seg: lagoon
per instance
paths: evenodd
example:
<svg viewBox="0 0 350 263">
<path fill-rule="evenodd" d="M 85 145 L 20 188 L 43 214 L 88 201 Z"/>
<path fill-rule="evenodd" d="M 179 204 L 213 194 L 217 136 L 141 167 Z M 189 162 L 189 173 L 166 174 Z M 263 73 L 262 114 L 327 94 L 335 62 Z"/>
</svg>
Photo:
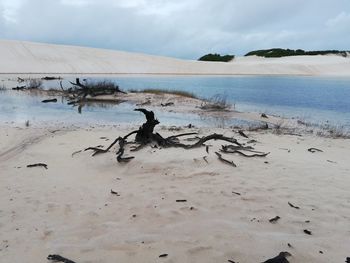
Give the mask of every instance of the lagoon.
<svg viewBox="0 0 350 263">
<path fill-rule="evenodd" d="M 300 119 L 304 121 L 316 123 L 328 123 L 350 127 L 350 78 L 332 77 L 296 76 L 162 76 L 156 75 L 150 76 L 108 75 L 106 76 L 78 76 L 82 79 L 84 78 L 95 81 L 104 79 L 111 80 L 119 85 L 121 89 L 126 91 L 152 88 L 159 89 L 188 91 L 201 98 L 210 98 L 217 95 L 223 96 L 234 105 L 236 110 L 241 111 L 263 112 L 280 116 Z M 105 104 L 101 106 L 91 105 L 83 108 L 83 113 L 79 114 L 76 108 L 67 105 L 64 100 L 55 104 L 40 104 L 41 98 L 26 95 L 17 91 L 8 90 L 0 93 L 0 120 L 21 122 L 27 119 L 37 121 L 51 121 L 49 120 L 96 123 L 123 123 L 138 122 L 143 119 L 139 114 L 132 112 L 133 105 L 125 103 L 114 105 Z M 157 113 L 164 124 L 182 125 L 190 123 L 198 125 L 217 125 L 217 121 L 200 118 L 199 116 L 191 114 L 185 116 L 180 114 L 161 112 Z M 57 80 L 43 82 L 46 88 L 60 88 Z M 63 86 L 68 87 L 68 81 L 76 78 L 71 76 L 64 76 Z M 226 124 L 235 124 L 230 121 Z"/>
</svg>

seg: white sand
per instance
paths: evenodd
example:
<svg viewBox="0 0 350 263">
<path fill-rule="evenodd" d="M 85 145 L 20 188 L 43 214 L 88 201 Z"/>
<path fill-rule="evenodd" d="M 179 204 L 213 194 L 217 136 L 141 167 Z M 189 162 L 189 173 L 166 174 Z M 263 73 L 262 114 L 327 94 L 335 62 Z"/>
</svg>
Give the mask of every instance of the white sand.
<svg viewBox="0 0 350 263">
<path fill-rule="evenodd" d="M 339 140 L 312 137 L 280 136 L 264 133 L 248 133 L 250 137 L 257 140 L 256 149 L 272 153 L 266 158 L 246 158 L 235 155 L 224 157 L 235 161 L 239 167 L 234 168 L 218 161 L 214 153 L 222 143 L 213 141 L 206 163 L 202 157 L 207 155 L 204 148 L 190 150 L 145 148 L 134 154 L 137 158 L 126 164 L 118 164 L 114 151 L 93 158 L 89 152 L 78 153 L 72 157 L 72 153 L 88 146 L 107 145 L 116 137 L 127 133 L 132 129 L 118 128 L 91 128 L 68 131 L 51 132 L 46 128 L 18 128 L 2 126 L 0 130 L 0 237 L 0 262 L 45 262 L 48 254 L 60 254 L 79 263 L 136 262 L 226 262 L 230 260 L 245 263 L 261 262 L 283 251 L 288 251 L 293 255 L 289 262 L 344 262 L 349 253 L 350 201 L 349 197 L 350 175 L 349 153 L 350 140 Z M 201 130 L 200 135 L 208 134 L 214 131 L 246 141 L 229 129 Z M 48 170 L 41 168 L 26 168 L 26 164 L 43 162 L 48 164 Z M 310 147 L 322 148 L 323 153 L 311 153 L 306 150 Z M 278 214 L 281 218 L 275 225 L 267 221 Z M 289 207 L 288 202 L 301 206 L 299 210 Z M 157 129 L 162 135 L 173 134 L 166 130 Z M 312 230 L 312 236 L 303 233 L 304 229 Z M 110 189 L 119 192 L 120 196 L 111 195 Z M 187 199 L 186 203 L 177 203 L 176 199 Z M 161 254 L 170 254 L 165 258 L 157 258 Z M 106 135 L 109 141 L 99 138 Z M 232 191 L 242 193 L 237 196 Z M 288 248 L 289 242 L 294 248 Z"/>
<path fill-rule="evenodd" d="M 257 74 L 278 75 L 282 74 L 293 75 L 327 75 L 350 76 L 350 59 L 332 55 L 328 56 L 306 56 L 275 58 L 243 57 L 239 57 L 229 63 L 211 62 L 202 62 L 141 54 L 109 50 L 80 47 L 27 42 L 6 40 L 0 40 L 0 73 L 6 74 L 10 73 L 65 74 L 179 74 Z"/>
</svg>

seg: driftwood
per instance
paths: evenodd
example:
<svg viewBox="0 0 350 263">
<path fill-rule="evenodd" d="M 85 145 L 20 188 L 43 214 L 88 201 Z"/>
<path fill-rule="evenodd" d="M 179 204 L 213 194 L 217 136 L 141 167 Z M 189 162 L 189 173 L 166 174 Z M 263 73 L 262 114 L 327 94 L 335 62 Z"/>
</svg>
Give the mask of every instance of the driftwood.
<svg viewBox="0 0 350 263">
<path fill-rule="evenodd" d="M 243 156 L 248 158 L 255 157 L 266 157 L 269 153 L 255 154 L 248 155 L 238 150 L 228 151 L 221 150 L 222 152 L 227 153 L 237 153 Z"/>
<path fill-rule="evenodd" d="M 115 196 L 120 196 L 120 194 L 118 192 L 114 191 L 111 189 L 110 193 L 111 191 L 111 194 L 117 195 Z"/>
<path fill-rule="evenodd" d="M 293 208 L 298 209 L 300 209 L 300 207 L 296 206 L 289 202 L 288 201 L 288 205 Z"/>
<path fill-rule="evenodd" d="M 43 168 L 48 169 L 47 164 L 43 163 L 34 163 L 36 164 L 31 164 L 27 165 L 27 168 L 40 167 L 45 167 Z"/>
<path fill-rule="evenodd" d="M 46 76 L 41 78 L 43 80 L 60 80 L 63 78 L 59 77 L 50 76 Z"/>
<path fill-rule="evenodd" d="M 82 152 L 82 150 L 80 150 L 73 152 L 71 155 L 72 158 L 75 154 Z"/>
<path fill-rule="evenodd" d="M 243 137 L 248 138 L 248 136 L 241 130 L 239 130 L 238 133 Z"/>
<path fill-rule="evenodd" d="M 218 158 L 219 160 L 230 165 L 234 167 L 238 167 L 237 166 L 233 161 L 229 161 L 229 160 L 223 158 L 221 154 L 217 152 L 214 153 L 218 156 Z"/>
<path fill-rule="evenodd" d="M 308 151 L 312 153 L 319 152 L 324 152 L 322 150 L 315 148 L 309 148 Z"/>
<path fill-rule="evenodd" d="M 123 157 L 124 151 L 124 147 L 127 142 L 126 139 L 122 138 L 120 138 L 119 143 L 119 149 L 117 153 L 117 161 L 120 162 L 128 162 L 135 157 L 132 156 L 130 157 Z"/>
<path fill-rule="evenodd" d="M 252 157 L 265 157 L 269 154 L 270 154 L 269 152 L 267 153 L 256 151 L 250 146 L 242 147 L 244 146 L 239 146 L 239 147 L 232 145 L 223 145 L 221 150 L 219 151 L 226 153 L 237 153 L 245 157 L 251 158 Z M 251 152 L 255 153 L 253 154 L 249 155 L 242 152 L 241 150 Z"/>
<path fill-rule="evenodd" d="M 172 102 L 168 102 L 163 104 L 162 102 L 161 105 L 163 107 L 172 106 L 175 104 Z"/>
<path fill-rule="evenodd" d="M 60 86 L 63 92 L 67 93 L 67 94 L 71 97 L 67 104 L 75 106 L 79 105 L 78 111 L 81 113 L 81 110 L 84 105 L 87 96 L 93 97 L 103 95 L 112 95 L 119 92 L 120 93 L 125 93 L 123 94 L 127 93 L 121 90 L 120 90 L 118 85 L 114 85 L 113 83 L 108 83 L 104 82 L 95 84 L 84 83 L 86 84 L 81 83 L 79 78 L 76 78 L 76 79 L 75 83 L 70 81 L 70 83 L 73 87 L 66 90 L 62 87 L 62 83 L 60 80 Z"/>
<path fill-rule="evenodd" d="M 280 218 L 281 217 L 277 216 L 268 220 L 270 221 L 268 222 L 272 223 L 276 223 Z"/>
<path fill-rule="evenodd" d="M 257 143 L 257 140 L 253 139 L 246 142 L 249 144 L 256 143 Z"/>
<path fill-rule="evenodd" d="M 56 254 L 52 254 L 54 255 L 48 255 L 47 259 L 51 261 L 57 262 L 70 263 L 77 263 L 71 260 Z"/>
<path fill-rule="evenodd" d="M 23 86 L 17 86 L 11 89 L 14 90 L 23 90 L 27 89 L 25 85 Z"/>
<path fill-rule="evenodd" d="M 130 151 L 135 152 L 150 144 L 154 147 L 158 148 L 159 147 L 165 148 L 176 147 L 186 149 L 191 149 L 206 146 L 206 151 L 209 155 L 209 146 L 204 144 L 208 141 L 213 140 L 219 140 L 231 143 L 232 144 L 223 146 L 221 152 L 230 153 L 237 153 L 247 157 L 264 157 L 270 153 L 255 151 L 252 146 L 244 146 L 234 138 L 225 136 L 221 134 L 216 134 L 216 133 L 201 137 L 191 138 L 196 141 L 192 144 L 188 144 L 180 142 L 179 137 L 189 136 L 198 134 L 195 132 L 183 133 L 166 137 L 154 132 L 154 128 L 160 123 L 155 117 L 153 112 L 142 108 L 133 109 L 135 111 L 142 112 L 146 118 L 146 122 L 144 122 L 138 130 L 131 131 L 131 132 L 123 137 L 119 137 L 112 142 L 105 150 L 98 147 L 89 147 L 84 150 L 86 151 L 90 150 L 93 151 L 92 156 L 110 151 L 118 142 L 119 147 L 117 153 L 117 162 L 128 162 L 134 158 L 134 156 L 124 157 L 125 149 L 126 145 L 131 144 L 136 144 L 136 146 L 130 147 Z M 232 161 L 224 159 L 220 153 L 215 152 L 219 160 L 236 168 L 236 164 Z M 255 153 L 251 155 L 248 155 L 238 150 L 249 151 Z M 126 140 L 132 135 L 136 135 L 134 141 L 130 141 Z M 208 162 L 203 156 L 204 161 Z"/>
<path fill-rule="evenodd" d="M 308 235 L 312 235 L 312 232 L 310 230 L 304 229 L 303 232 Z"/>
<path fill-rule="evenodd" d="M 291 256 L 292 255 L 288 252 L 280 252 L 279 255 L 273 258 L 267 260 L 262 263 L 289 263 L 289 260 L 288 262 L 287 257 Z"/>
<path fill-rule="evenodd" d="M 49 99 L 43 100 L 40 102 L 44 103 L 55 102 L 57 102 L 57 100 L 55 97 L 54 99 Z"/>
<path fill-rule="evenodd" d="M 94 152 L 92 156 L 94 156 L 101 153 L 105 153 L 109 151 L 118 141 L 122 139 L 126 140 L 126 138 L 133 134 L 137 132 L 138 131 L 134 131 L 125 136 L 123 138 L 119 137 L 113 141 L 113 143 L 109 145 L 106 149 L 101 149 L 97 147 L 89 147 L 84 150 L 85 151 L 89 150 L 93 150 Z"/>
</svg>

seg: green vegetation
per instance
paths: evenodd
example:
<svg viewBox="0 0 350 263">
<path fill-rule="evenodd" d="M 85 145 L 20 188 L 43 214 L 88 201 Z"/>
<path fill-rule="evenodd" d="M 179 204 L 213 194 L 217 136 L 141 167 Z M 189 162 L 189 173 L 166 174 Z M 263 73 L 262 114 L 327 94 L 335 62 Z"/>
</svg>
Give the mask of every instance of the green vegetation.
<svg viewBox="0 0 350 263">
<path fill-rule="evenodd" d="M 197 98 L 195 94 L 186 91 L 176 90 L 172 90 L 154 89 L 145 89 L 141 90 L 129 90 L 129 92 L 136 93 L 148 93 L 160 95 L 165 94 L 169 94 L 176 95 L 189 98 Z"/>
<path fill-rule="evenodd" d="M 280 57 L 291 56 L 312 55 L 324 55 L 333 54 L 340 55 L 344 57 L 347 57 L 349 51 L 330 50 L 316 51 L 305 51 L 301 49 L 294 50 L 290 49 L 274 48 L 272 49 L 260 50 L 252 51 L 246 54 L 245 56 L 252 56 L 254 55 L 262 57 Z"/>
<path fill-rule="evenodd" d="M 84 81 L 84 85 L 88 88 L 89 91 L 96 95 L 106 95 L 113 94 L 116 92 L 122 92 L 119 88 L 119 86 L 112 81 L 110 80 L 106 80 L 92 81 L 86 80 L 88 81 Z"/>
<path fill-rule="evenodd" d="M 220 54 L 207 54 L 198 59 L 200 61 L 209 61 L 224 62 L 228 62 L 234 59 L 234 55 L 225 55 L 221 56 Z"/>
</svg>

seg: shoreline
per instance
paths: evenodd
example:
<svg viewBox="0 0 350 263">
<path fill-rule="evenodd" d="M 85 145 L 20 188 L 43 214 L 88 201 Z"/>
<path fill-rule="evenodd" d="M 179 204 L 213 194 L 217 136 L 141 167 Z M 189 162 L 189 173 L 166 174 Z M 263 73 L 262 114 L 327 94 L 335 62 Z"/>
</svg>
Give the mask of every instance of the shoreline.
<svg viewBox="0 0 350 263">
<path fill-rule="evenodd" d="M 260 73 L 231 73 L 233 74 L 227 73 L 228 74 L 222 73 L 187 73 L 189 74 L 183 73 L 59 73 L 55 72 L 41 73 L 25 73 L 21 72 L 17 73 L 1 73 L 0 71 L 0 76 L 7 76 L 5 75 L 14 76 L 35 76 L 44 77 L 50 75 L 55 76 L 85 76 L 89 77 L 100 76 L 109 76 L 107 77 L 115 76 L 119 76 L 117 77 L 123 76 L 127 77 L 129 76 L 136 77 L 149 76 L 147 77 L 153 76 L 160 77 L 158 76 L 171 77 L 182 77 L 180 76 L 188 77 L 195 76 L 193 77 L 199 76 L 206 77 L 204 76 L 213 77 L 217 77 L 224 76 L 231 77 L 229 76 L 236 77 L 243 76 L 252 77 L 257 76 L 262 77 L 260 76 L 273 77 L 308 77 L 331 78 L 350 78 L 350 75 L 324 74 L 314 74 L 304 73 L 306 74 L 298 73 L 271 73 L 267 74 L 263 73 L 259 74 Z"/>
</svg>

